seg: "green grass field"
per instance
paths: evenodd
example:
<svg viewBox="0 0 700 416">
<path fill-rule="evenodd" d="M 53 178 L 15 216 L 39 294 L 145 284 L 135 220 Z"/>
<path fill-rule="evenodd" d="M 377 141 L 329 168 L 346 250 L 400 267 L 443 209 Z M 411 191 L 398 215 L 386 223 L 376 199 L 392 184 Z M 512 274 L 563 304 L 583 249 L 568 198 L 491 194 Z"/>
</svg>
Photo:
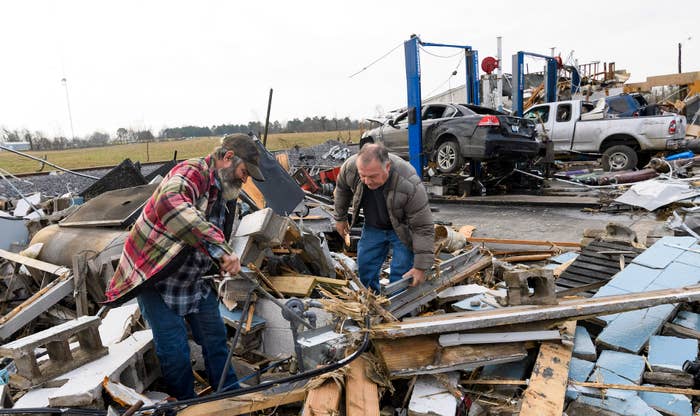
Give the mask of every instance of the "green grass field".
<svg viewBox="0 0 700 416">
<path fill-rule="evenodd" d="M 155 142 L 147 144 L 140 143 L 89 148 L 54 151 L 42 151 L 26 152 L 42 159 L 45 155 L 47 160 L 64 168 L 71 169 L 116 165 L 126 158 L 144 163 L 170 160 L 176 150 L 178 159 L 182 159 L 206 155 L 216 147 L 220 137 L 202 137 L 189 140 Z M 271 151 L 289 149 L 296 145 L 303 147 L 319 144 L 331 139 L 346 141 L 357 143 L 361 134 L 359 130 L 339 132 L 335 131 L 327 132 L 293 133 L 272 134 L 268 136 L 267 146 Z M 36 172 L 40 167 L 40 163 L 13 153 L 2 151 L 0 155 L 0 167 L 14 174 Z M 52 170 L 53 168 L 46 166 L 44 170 Z"/>
</svg>

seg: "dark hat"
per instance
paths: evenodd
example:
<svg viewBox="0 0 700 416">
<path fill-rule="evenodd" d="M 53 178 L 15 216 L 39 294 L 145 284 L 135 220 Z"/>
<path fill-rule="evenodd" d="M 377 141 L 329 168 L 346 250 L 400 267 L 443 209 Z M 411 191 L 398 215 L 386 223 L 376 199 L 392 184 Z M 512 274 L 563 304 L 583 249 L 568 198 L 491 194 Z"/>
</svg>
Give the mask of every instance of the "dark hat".
<svg viewBox="0 0 700 416">
<path fill-rule="evenodd" d="M 250 176 L 259 181 L 265 181 L 265 178 L 259 167 L 259 161 L 260 155 L 257 146 L 252 138 L 245 134 L 226 134 L 221 140 L 221 146 L 227 150 L 233 151 L 234 155 L 242 159 Z"/>
</svg>

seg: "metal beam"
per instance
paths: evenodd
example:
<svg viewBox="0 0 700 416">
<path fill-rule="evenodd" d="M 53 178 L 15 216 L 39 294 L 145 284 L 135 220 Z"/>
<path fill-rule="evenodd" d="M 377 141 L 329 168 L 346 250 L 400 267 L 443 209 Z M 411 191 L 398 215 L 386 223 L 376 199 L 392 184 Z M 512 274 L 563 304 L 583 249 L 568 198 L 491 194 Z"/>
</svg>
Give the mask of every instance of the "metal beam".
<svg viewBox="0 0 700 416">
<path fill-rule="evenodd" d="M 422 178 L 423 168 L 423 159 L 421 105 L 422 104 L 421 91 L 419 49 L 419 38 L 415 36 L 404 42 L 407 86 L 408 120 L 409 152 L 409 161 L 416 171 L 418 176 Z"/>
</svg>

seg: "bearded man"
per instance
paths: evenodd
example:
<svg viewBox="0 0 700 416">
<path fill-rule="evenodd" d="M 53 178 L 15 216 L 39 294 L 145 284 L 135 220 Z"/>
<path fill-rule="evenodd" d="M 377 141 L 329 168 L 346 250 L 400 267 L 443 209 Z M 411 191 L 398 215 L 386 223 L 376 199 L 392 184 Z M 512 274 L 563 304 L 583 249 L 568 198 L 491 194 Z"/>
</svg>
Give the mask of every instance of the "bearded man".
<svg viewBox="0 0 700 416">
<path fill-rule="evenodd" d="M 169 394 L 179 400 L 195 398 L 194 383 L 188 341 L 187 323 L 194 339 L 202 348 L 207 376 L 211 386 L 216 387 L 223 372 L 228 354 L 226 342 L 226 329 L 220 315 L 217 293 L 210 280 L 203 279 L 216 261 L 220 270 L 234 274 L 240 272 L 240 261 L 227 242 L 224 230 L 230 231 L 235 211 L 235 203 L 243 183 L 251 176 L 262 182 L 264 177 L 259 168 L 259 153 L 255 142 L 247 135 L 235 134 L 223 137 L 219 146 L 208 156 L 183 161 L 174 167 L 163 180 L 148 201 L 129 234 L 117 269 L 108 286 L 106 296 L 110 305 L 118 305 L 136 296 L 142 314 L 152 330 L 157 354 Z M 230 366 L 225 379 L 224 389 L 237 387 L 237 378 Z"/>
</svg>

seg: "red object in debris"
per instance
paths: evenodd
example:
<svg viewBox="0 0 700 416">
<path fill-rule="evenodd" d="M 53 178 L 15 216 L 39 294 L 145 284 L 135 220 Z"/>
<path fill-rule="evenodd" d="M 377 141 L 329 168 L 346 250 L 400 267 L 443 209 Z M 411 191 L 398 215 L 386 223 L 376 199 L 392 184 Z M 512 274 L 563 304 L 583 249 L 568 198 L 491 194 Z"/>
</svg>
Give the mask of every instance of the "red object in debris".
<svg viewBox="0 0 700 416">
<path fill-rule="evenodd" d="M 491 74 L 495 69 L 499 68 L 499 62 L 496 58 L 489 56 L 482 60 L 481 67 L 482 70 L 488 74 Z"/>
<path fill-rule="evenodd" d="M 558 70 L 559 69 L 563 68 L 563 61 L 560 55 L 559 55 L 555 57 L 554 58 L 557 63 Z"/>
<path fill-rule="evenodd" d="M 336 167 L 331 169 L 319 172 L 319 176 L 321 183 L 335 183 L 339 174 L 340 170 L 340 167 Z"/>
<path fill-rule="evenodd" d="M 320 188 L 314 180 L 308 173 L 304 168 L 299 168 L 292 176 L 300 187 L 304 190 L 313 193 L 319 192 Z"/>
<path fill-rule="evenodd" d="M 676 120 L 672 120 L 669 125 L 668 132 L 670 134 L 675 134 L 677 129 Z"/>
<path fill-rule="evenodd" d="M 500 122 L 497 116 L 493 115 L 485 115 L 479 122 L 477 126 L 500 126 Z"/>
</svg>

